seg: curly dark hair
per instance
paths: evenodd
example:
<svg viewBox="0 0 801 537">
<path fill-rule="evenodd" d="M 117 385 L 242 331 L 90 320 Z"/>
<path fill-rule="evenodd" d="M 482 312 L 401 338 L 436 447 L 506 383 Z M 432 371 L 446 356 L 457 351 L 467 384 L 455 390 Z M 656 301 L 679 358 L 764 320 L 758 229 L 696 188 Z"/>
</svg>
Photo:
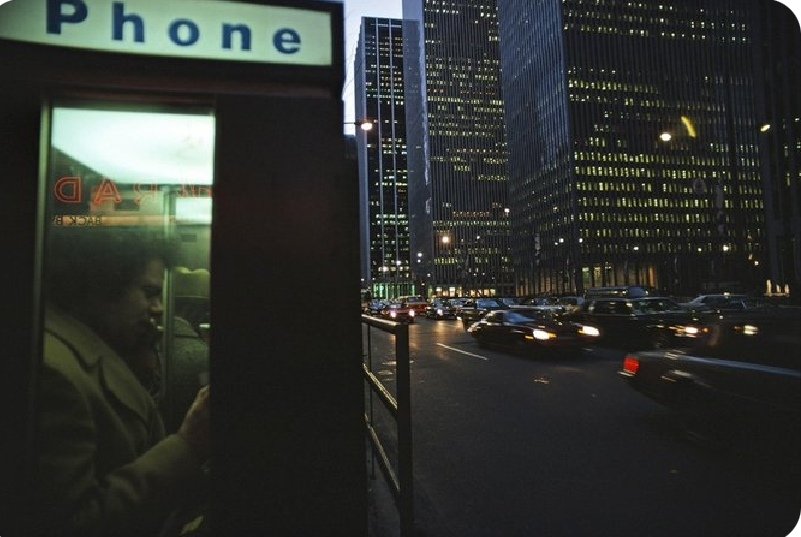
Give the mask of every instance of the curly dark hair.
<svg viewBox="0 0 801 537">
<path fill-rule="evenodd" d="M 119 297 L 128 285 L 143 272 L 148 262 L 154 259 L 161 259 L 168 268 L 174 264 L 177 243 L 160 231 L 155 232 L 141 228 L 111 227 L 53 227 L 46 238 L 44 262 L 44 287 L 45 299 L 58 306 L 68 310 L 83 302 L 89 297 L 108 299 L 112 300 Z"/>
</svg>

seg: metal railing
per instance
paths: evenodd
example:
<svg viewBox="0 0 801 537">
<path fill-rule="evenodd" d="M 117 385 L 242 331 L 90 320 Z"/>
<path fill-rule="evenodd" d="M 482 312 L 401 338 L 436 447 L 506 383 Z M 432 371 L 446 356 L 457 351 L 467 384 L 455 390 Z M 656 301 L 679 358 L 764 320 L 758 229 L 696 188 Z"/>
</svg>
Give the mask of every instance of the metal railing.
<svg viewBox="0 0 801 537">
<path fill-rule="evenodd" d="M 379 319 L 366 315 L 362 315 L 362 324 L 367 326 L 365 361 L 362 365 L 365 380 L 370 388 L 369 414 L 365 414 L 366 431 L 372 447 L 372 451 L 391 489 L 399 515 L 401 537 L 411 537 L 413 533 L 414 516 L 413 503 L 413 474 L 409 350 L 408 326 L 401 323 Z M 396 398 L 372 372 L 372 327 L 395 336 L 396 387 Z M 397 475 L 394 471 L 386 450 L 374 428 L 372 394 L 376 394 L 395 420 L 397 428 L 398 456 Z"/>
</svg>

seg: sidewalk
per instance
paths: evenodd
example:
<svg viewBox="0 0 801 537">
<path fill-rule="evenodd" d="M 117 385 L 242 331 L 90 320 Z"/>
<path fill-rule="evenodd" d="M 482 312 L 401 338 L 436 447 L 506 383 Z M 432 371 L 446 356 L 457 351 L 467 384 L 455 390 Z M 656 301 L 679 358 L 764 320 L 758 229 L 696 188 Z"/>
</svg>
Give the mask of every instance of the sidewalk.
<svg viewBox="0 0 801 537">
<path fill-rule="evenodd" d="M 395 504 L 393 495 L 377 462 L 372 466 L 369 451 L 367 457 L 367 482 L 368 490 L 367 495 L 368 529 L 367 533 L 368 537 L 400 537 L 400 523 L 398 511 Z"/>
</svg>

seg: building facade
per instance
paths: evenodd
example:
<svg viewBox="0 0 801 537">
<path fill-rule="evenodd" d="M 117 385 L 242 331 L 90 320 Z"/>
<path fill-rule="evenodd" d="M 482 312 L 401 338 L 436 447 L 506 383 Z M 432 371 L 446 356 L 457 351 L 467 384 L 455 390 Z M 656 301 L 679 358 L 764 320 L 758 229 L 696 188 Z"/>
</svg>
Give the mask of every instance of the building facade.
<svg viewBox="0 0 801 537">
<path fill-rule="evenodd" d="M 498 0 L 504 96 L 510 160 L 510 201 L 516 280 L 519 293 L 575 293 L 594 286 L 633 284 L 650 286 L 669 293 L 690 294 L 705 290 L 755 290 L 763 286 L 766 257 L 764 200 L 760 160 L 761 113 L 755 52 L 758 35 L 758 3 L 731 1 L 679 2 L 608 0 Z"/>
<path fill-rule="evenodd" d="M 429 294 L 449 296 L 474 295 L 509 295 L 514 293 L 513 268 L 509 249 L 510 211 L 507 198 L 506 148 L 500 80 L 499 39 L 495 0 L 403 0 L 406 71 L 406 98 L 409 151 L 410 220 L 415 279 L 426 284 Z"/>
<path fill-rule="evenodd" d="M 404 86 L 402 22 L 396 19 L 364 17 L 362 21 L 354 65 L 354 81 L 355 111 L 357 122 L 369 122 L 373 127 L 367 131 L 357 130 L 356 136 L 359 167 L 361 219 L 361 255 L 363 287 L 367 287 L 374 298 L 394 298 L 418 293 L 412 278 L 409 219 L 409 207 Z"/>
</svg>

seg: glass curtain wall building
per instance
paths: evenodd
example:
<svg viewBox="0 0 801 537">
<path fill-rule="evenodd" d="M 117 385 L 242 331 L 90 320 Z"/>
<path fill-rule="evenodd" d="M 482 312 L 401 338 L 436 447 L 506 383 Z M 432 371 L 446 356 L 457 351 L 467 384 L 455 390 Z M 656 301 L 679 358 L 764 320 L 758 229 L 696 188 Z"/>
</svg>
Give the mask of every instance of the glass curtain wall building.
<svg viewBox="0 0 801 537">
<path fill-rule="evenodd" d="M 513 272 L 508 243 L 510 214 L 507 198 L 506 151 L 500 79 L 499 40 L 495 0 L 403 0 L 407 87 L 407 119 L 409 142 L 410 220 L 412 228 L 412 252 L 417 279 L 427 283 L 431 293 L 439 295 L 508 295 L 514 292 Z"/>
<path fill-rule="evenodd" d="M 383 18 L 362 18 L 359 41 L 354 62 L 355 110 L 357 120 L 372 122 L 373 128 L 367 131 L 356 130 L 358 152 L 360 185 L 362 274 L 366 279 L 374 298 L 388 298 L 416 294 L 411 274 L 408 183 L 404 87 L 402 24 L 400 20 Z"/>
<path fill-rule="evenodd" d="M 765 254 L 763 197 L 759 156 L 759 113 L 757 105 L 755 49 L 757 3 L 733 1 L 673 2 L 642 0 L 498 0 L 503 79 L 510 160 L 510 196 L 516 280 L 519 293 L 572 293 L 603 285 L 649 285 L 666 292 L 690 294 L 709 289 L 755 289 L 760 285 Z"/>
</svg>

